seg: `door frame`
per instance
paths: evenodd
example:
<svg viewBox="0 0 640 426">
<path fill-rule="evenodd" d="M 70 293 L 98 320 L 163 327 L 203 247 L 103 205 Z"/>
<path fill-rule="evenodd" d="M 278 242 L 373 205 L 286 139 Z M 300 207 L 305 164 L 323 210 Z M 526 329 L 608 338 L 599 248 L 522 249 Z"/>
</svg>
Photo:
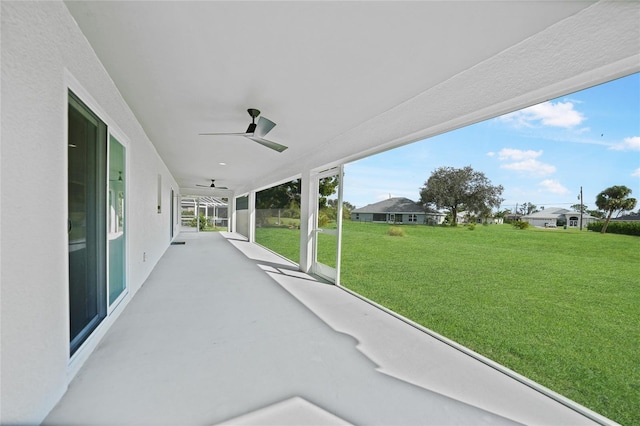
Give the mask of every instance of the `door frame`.
<svg viewBox="0 0 640 426">
<path fill-rule="evenodd" d="M 130 250 L 129 243 L 129 189 L 130 178 L 129 161 L 129 141 L 120 131 L 112 126 L 107 125 L 107 132 L 108 136 L 107 143 L 107 197 L 109 190 L 109 176 L 111 156 L 111 138 L 115 139 L 117 143 L 123 147 L 124 151 L 124 224 L 123 232 L 124 234 L 124 257 L 123 261 L 124 267 L 124 289 L 120 294 L 113 302 L 109 303 L 110 287 L 110 262 L 109 237 L 107 234 L 107 313 L 109 316 L 128 295 L 129 291 L 129 254 Z M 106 217 L 109 217 L 109 213 L 105 212 Z M 109 203 L 107 198 L 107 207 Z"/>
<path fill-rule="evenodd" d="M 341 244 L 342 240 L 342 213 L 343 197 L 344 165 L 340 165 L 311 175 L 314 198 L 313 206 L 313 216 L 315 221 L 312 231 L 313 248 L 312 253 L 311 272 L 331 282 L 336 285 L 340 285 Z M 319 191 L 319 181 L 324 178 L 338 175 L 338 199 L 336 211 L 336 230 L 331 230 L 323 229 L 318 227 L 318 220 L 320 211 L 318 203 Z M 324 264 L 318 261 L 318 234 L 321 233 L 336 236 L 336 263 L 335 268 Z"/>
</svg>

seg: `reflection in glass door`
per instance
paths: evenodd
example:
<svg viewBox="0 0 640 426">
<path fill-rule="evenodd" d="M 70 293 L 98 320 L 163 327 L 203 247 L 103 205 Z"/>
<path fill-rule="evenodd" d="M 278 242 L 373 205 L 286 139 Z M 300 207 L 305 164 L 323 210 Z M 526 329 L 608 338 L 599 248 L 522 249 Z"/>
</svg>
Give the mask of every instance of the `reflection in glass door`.
<svg viewBox="0 0 640 426">
<path fill-rule="evenodd" d="M 334 283 L 339 285 L 340 255 L 340 246 L 342 222 L 342 187 L 343 167 L 341 167 L 316 175 L 316 183 L 318 198 L 316 215 L 315 244 L 313 267 L 314 273 Z"/>
<path fill-rule="evenodd" d="M 108 216 L 109 273 L 108 285 L 109 289 L 109 306 L 113 305 L 126 290 L 125 255 L 126 247 L 125 228 L 125 196 L 126 190 L 125 147 L 111 135 L 109 146 L 109 186 L 108 195 L 109 199 Z"/>
<path fill-rule="evenodd" d="M 106 125 L 85 105 L 70 92 L 68 114 L 68 226 L 70 345 L 72 355 L 106 315 L 106 222 L 104 213 L 106 209 Z"/>
</svg>

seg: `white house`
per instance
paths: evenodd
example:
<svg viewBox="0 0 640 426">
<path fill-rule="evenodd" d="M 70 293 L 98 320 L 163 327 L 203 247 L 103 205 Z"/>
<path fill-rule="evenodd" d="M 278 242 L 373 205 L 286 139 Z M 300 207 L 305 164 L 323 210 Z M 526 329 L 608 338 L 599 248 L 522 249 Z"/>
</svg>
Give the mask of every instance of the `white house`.
<svg viewBox="0 0 640 426">
<path fill-rule="evenodd" d="M 1 1 L 0 269 L 1 273 L 0 424 L 39 424 L 65 394 L 70 383 L 121 314 L 126 311 L 179 231 L 181 195 L 229 198 L 229 229 L 255 241 L 255 192 L 298 177 L 302 185 L 299 271 L 309 273 L 319 270 L 315 251 L 318 180 L 330 173 L 340 175 L 343 164 L 640 71 L 640 3 L 634 2 L 327 2 L 108 2 L 56 1 Z M 250 122 L 249 109 L 260 109 L 259 128 L 247 136 L 203 136 L 199 133 L 244 132 Z M 281 152 L 268 147 L 265 138 L 289 148 Z M 164 400 L 148 404 L 149 411 L 171 401 Z M 270 122 L 278 125 L 264 136 Z M 207 187 L 213 178 L 219 187 Z"/>
<path fill-rule="evenodd" d="M 528 222 L 530 225 L 540 227 L 550 227 L 565 226 L 572 228 L 580 228 L 582 220 L 582 226 L 585 227 L 590 223 L 599 221 L 600 219 L 587 214 L 581 214 L 575 211 L 567 209 L 555 207 L 550 207 L 528 215 L 522 216 L 521 220 Z"/>
<path fill-rule="evenodd" d="M 475 223 L 500 224 L 504 224 L 504 219 L 501 217 L 480 217 L 479 213 L 464 211 L 457 213 L 457 223 L 466 223 L 471 220 L 476 222 Z"/>
</svg>

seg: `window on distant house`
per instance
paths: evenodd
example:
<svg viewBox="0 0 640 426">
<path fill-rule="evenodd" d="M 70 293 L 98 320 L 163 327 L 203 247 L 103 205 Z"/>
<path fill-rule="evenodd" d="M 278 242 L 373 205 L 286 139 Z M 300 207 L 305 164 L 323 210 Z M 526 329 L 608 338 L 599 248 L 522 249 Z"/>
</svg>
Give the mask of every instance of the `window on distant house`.
<svg viewBox="0 0 640 426">
<path fill-rule="evenodd" d="M 408 217 L 408 221 L 411 222 L 417 222 L 417 215 L 415 214 L 409 214 Z"/>
</svg>

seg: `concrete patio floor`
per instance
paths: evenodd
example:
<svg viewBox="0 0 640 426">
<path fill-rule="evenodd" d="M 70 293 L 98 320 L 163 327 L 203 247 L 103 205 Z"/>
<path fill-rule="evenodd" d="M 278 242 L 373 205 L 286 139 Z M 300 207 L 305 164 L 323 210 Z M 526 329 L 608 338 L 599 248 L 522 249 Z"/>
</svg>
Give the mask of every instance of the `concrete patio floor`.
<svg viewBox="0 0 640 426">
<path fill-rule="evenodd" d="M 43 423 L 63 425 L 124 424 L 210 425 L 217 424 L 386 424 L 390 425 L 503 424 L 594 424 L 591 419 L 353 295 L 338 287 L 326 284 L 298 271 L 295 265 L 237 235 L 226 233 L 182 233 L 176 239 L 186 244 L 170 246 L 146 282 L 108 332 L 71 383 L 66 394 Z"/>
</svg>

